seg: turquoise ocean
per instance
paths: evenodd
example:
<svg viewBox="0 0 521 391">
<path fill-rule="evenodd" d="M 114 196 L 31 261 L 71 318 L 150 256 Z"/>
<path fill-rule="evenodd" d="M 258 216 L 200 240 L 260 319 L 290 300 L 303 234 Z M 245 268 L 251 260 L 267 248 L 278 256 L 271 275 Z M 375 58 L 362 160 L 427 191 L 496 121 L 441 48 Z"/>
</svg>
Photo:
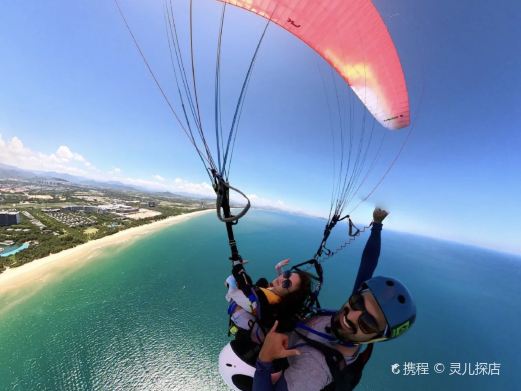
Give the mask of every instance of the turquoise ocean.
<svg viewBox="0 0 521 391">
<path fill-rule="evenodd" d="M 120 249 L 110 249 L 72 273 L 59 277 L 23 300 L 33 287 L 0 298 L 0 390 L 226 390 L 217 372 L 218 352 L 228 340 L 226 333 L 227 323 L 223 281 L 229 273 L 228 251 L 224 226 L 210 213 L 150 235 Z M 408 285 L 417 302 L 418 314 L 415 326 L 399 340 L 377 344 L 358 390 L 519 390 L 521 364 L 518 333 L 521 325 L 521 307 L 518 302 L 521 291 L 521 258 L 478 248 L 390 231 L 384 227 L 380 262 L 375 274 L 394 276 Z M 249 262 L 248 269 L 253 277 L 274 276 L 274 263 L 288 256 L 295 263 L 312 255 L 320 241 L 324 222 L 316 219 L 262 211 L 252 211 L 236 227 L 240 252 Z M 341 253 L 324 263 L 326 282 L 321 296 L 323 307 L 338 308 L 351 290 L 367 232 Z M 485 373 L 473 374 L 477 362 L 488 368 Z M 445 367 L 444 373 L 435 373 L 434 366 L 440 363 Z M 391 364 L 398 364 L 399 374 L 392 374 Z M 498 375 L 486 374 L 489 368 L 496 368 Z M 458 366 L 461 374 L 448 374 Z M 420 372 L 409 368 L 424 368 Z"/>
</svg>

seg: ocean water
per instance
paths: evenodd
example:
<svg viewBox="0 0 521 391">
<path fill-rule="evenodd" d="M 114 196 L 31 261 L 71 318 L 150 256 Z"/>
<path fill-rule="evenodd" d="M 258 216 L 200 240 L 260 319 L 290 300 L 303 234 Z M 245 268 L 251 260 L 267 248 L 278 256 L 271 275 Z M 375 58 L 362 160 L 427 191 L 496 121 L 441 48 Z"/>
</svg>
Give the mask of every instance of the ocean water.
<svg viewBox="0 0 521 391">
<path fill-rule="evenodd" d="M 228 339 L 226 335 L 227 320 L 223 281 L 229 273 L 228 252 L 224 228 L 211 213 L 156 233 L 119 250 L 110 250 L 81 268 L 39 288 L 34 286 L 0 299 L 0 390 L 226 390 L 217 372 L 217 355 Z M 415 326 L 399 340 L 377 344 L 358 390 L 517 390 L 520 366 L 518 334 L 521 323 L 521 307 L 517 302 L 520 295 L 521 258 L 457 244 L 389 231 L 383 228 L 381 260 L 375 274 L 391 275 L 407 283 L 417 302 L 418 314 Z M 254 210 L 236 228 L 239 249 L 244 258 L 249 260 L 248 269 L 253 277 L 274 275 L 273 265 L 279 260 L 290 256 L 294 262 L 306 259 L 314 253 L 321 237 L 324 222 L 315 219 Z M 342 304 L 352 286 L 367 234 L 359 238 L 342 253 L 324 263 L 326 282 L 322 295 L 322 306 L 336 308 Z M 449 374 L 451 366 L 459 363 L 462 369 L 469 365 L 474 369 L 476 363 L 499 364 L 499 375 Z M 408 372 L 405 363 L 411 363 L 408 368 L 428 365 L 428 373 Z M 438 362 L 446 366 L 443 373 L 435 373 L 434 367 Z M 391 373 L 391 364 L 399 364 L 400 374 Z"/>
</svg>

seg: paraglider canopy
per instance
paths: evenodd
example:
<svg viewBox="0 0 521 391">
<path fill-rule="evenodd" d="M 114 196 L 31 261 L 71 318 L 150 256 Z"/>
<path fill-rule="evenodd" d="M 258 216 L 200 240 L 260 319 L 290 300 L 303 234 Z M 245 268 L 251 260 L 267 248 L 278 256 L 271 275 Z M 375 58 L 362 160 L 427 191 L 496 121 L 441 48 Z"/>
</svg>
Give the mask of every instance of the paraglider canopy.
<svg viewBox="0 0 521 391">
<path fill-rule="evenodd" d="M 396 155 L 388 164 L 379 164 L 387 132 L 375 132 L 376 120 L 387 129 L 398 129 L 408 126 L 410 122 L 409 99 L 401 64 L 395 46 L 381 17 L 370 0 L 218 0 L 223 6 L 218 30 L 215 74 L 214 123 L 202 120 L 197 84 L 196 69 L 194 58 L 193 19 L 193 1 L 189 0 L 188 39 L 189 61 L 185 61 L 174 12 L 173 0 L 166 0 L 164 7 L 166 32 L 179 104 L 172 103 L 148 63 L 116 0 L 114 0 L 143 60 L 180 127 L 187 135 L 203 163 L 216 192 L 218 217 L 226 224 L 233 262 L 241 261 L 231 227 L 247 212 L 250 203 L 245 194 L 230 185 L 229 174 L 234 148 L 247 89 L 258 54 L 269 25 L 277 24 L 318 53 L 338 73 L 340 84 L 346 83 L 358 98 L 365 108 L 358 128 L 352 105 L 345 107 L 335 84 L 331 104 L 327 93 L 325 102 L 329 110 L 329 125 L 333 139 L 333 186 L 329 214 L 321 243 L 313 259 L 315 266 L 325 256 L 330 257 L 339 251 L 326 248 L 326 242 L 332 230 L 339 221 L 349 222 L 349 238 L 339 249 L 343 248 L 362 232 L 354 226 L 349 216 L 361 203 L 368 199 L 383 180 L 398 158 L 410 134 L 411 127 Z M 244 76 L 235 106 L 229 117 L 231 121 L 223 121 L 221 102 L 221 50 L 226 8 L 229 4 L 251 12 L 265 20 L 265 24 Z M 344 214 L 344 210 L 360 192 L 373 171 L 383 166 L 384 174 L 348 214 Z M 229 191 L 234 190 L 247 201 L 241 213 L 232 216 Z M 211 148 L 207 137 L 215 132 L 215 148 Z M 376 119 L 370 125 L 366 119 L 367 111 Z M 287 61 L 290 67 L 294 58 L 288 52 Z M 333 123 L 335 101 L 338 123 Z M 339 130 L 338 144 L 334 139 L 335 130 Z M 334 155 L 339 151 L 338 165 Z M 234 74 L 234 80 L 242 80 Z"/>
<path fill-rule="evenodd" d="M 321 55 L 343 78 L 350 86 L 358 97 L 381 125 L 389 129 L 397 129 L 409 126 L 410 120 L 408 94 L 399 58 L 389 33 L 378 12 L 370 0 L 219 0 L 253 12 L 279 25 L 303 41 Z"/>
</svg>

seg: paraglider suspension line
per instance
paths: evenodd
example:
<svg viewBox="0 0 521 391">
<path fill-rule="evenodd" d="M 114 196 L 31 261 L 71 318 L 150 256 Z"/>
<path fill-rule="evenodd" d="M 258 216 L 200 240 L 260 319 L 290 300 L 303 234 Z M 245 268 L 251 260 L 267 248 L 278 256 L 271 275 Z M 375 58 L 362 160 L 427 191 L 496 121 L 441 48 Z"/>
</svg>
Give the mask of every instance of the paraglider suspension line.
<svg viewBox="0 0 521 391">
<path fill-rule="evenodd" d="M 233 226 L 237 224 L 240 218 L 242 218 L 248 211 L 251 205 L 247 196 L 239 190 L 229 185 L 217 171 L 216 169 L 212 169 L 211 173 L 213 177 L 213 185 L 216 196 L 216 208 L 218 219 L 225 223 L 227 232 L 228 240 L 231 252 L 231 256 L 230 259 L 234 262 L 242 262 L 242 259 L 238 251 L 237 244 L 234 237 Z M 245 207 L 236 215 L 232 215 L 230 204 L 230 189 L 238 193 L 246 199 L 247 203 Z"/>
</svg>

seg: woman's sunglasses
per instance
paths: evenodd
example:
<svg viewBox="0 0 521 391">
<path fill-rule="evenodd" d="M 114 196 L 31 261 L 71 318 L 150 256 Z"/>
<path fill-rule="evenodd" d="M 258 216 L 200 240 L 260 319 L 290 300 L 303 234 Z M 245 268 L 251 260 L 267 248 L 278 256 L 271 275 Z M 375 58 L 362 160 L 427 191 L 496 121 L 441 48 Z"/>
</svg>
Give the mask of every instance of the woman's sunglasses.
<svg viewBox="0 0 521 391">
<path fill-rule="evenodd" d="M 284 271 L 282 274 L 283 277 L 282 286 L 284 289 L 288 289 L 292 286 L 292 282 L 290 279 L 291 273 L 292 275 L 291 271 Z"/>
</svg>

